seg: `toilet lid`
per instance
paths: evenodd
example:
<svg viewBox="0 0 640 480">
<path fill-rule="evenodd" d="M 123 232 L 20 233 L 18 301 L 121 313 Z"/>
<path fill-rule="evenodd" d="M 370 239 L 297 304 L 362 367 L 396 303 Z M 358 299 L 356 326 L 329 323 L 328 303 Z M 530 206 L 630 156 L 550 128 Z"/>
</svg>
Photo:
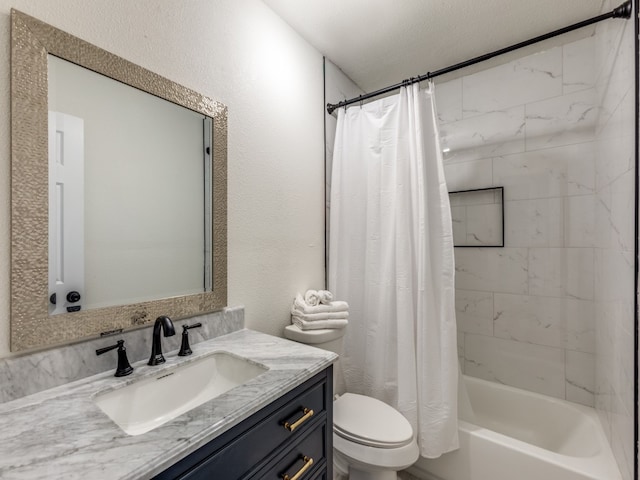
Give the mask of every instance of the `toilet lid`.
<svg viewBox="0 0 640 480">
<path fill-rule="evenodd" d="M 334 432 L 344 438 L 360 444 L 382 448 L 395 448 L 409 444 L 413 437 L 413 429 L 405 417 L 392 407 L 377 399 L 357 394 L 345 393 L 334 402 Z"/>
</svg>

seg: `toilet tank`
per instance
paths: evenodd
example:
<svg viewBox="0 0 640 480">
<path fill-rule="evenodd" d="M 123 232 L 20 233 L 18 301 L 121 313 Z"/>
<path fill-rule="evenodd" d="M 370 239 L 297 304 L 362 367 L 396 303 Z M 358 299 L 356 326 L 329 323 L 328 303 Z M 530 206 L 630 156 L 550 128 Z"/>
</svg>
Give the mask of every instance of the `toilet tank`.
<svg viewBox="0 0 640 480">
<path fill-rule="evenodd" d="M 330 329 L 302 330 L 295 325 L 287 325 L 284 330 L 284 335 L 287 339 L 336 353 L 340 356 L 342 354 L 343 338 L 346 332 L 346 328 L 340 329 Z M 334 394 L 341 395 L 346 391 L 343 373 L 339 358 L 334 365 L 333 385 L 334 389 Z"/>
</svg>

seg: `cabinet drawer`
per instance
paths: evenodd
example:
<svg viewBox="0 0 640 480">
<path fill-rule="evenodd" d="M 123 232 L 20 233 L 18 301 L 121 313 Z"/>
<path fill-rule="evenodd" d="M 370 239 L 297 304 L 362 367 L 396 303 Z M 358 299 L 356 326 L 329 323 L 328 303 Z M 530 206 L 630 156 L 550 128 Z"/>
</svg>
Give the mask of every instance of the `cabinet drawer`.
<svg viewBox="0 0 640 480">
<path fill-rule="evenodd" d="M 315 480 L 328 480 L 328 478 L 326 468 L 317 473 L 317 475 L 312 479 Z"/>
<path fill-rule="evenodd" d="M 303 437 L 284 454 L 268 465 L 251 479 L 254 480 L 282 480 L 286 474 L 292 479 L 297 473 L 303 471 L 298 478 L 301 480 L 309 480 L 318 478 L 317 476 L 320 471 L 326 472 L 326 435 L 331 432 L 327 432 L 327 424 L 323 423 L 310 432 L 306 432 Z"/>
<path fill-rule="evenodd" d="M 280 447 L 286 449 L 289 442 L 294 442 L 320 422 L 325 423 L 327 414 L 326 409 L 326 403 L 330 396 L 326 389 L 329 388 L 326 381 L 321 381 L 298 393 L 298 395 L 258 422 L 251 428 L 240 434 L 216 453 L 210 456 L 179 478 L 186 480 L 192 480 L 204 478 L 214 478 L 237 479 L 243 477 L 256 468 L 260 467 L 274 450 Z"/>
</svg>

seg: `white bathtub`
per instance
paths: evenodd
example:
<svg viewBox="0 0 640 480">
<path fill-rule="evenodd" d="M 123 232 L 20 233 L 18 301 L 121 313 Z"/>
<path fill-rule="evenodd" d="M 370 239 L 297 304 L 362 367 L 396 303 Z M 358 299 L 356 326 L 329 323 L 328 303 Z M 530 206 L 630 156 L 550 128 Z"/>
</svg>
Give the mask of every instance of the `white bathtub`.
<svg viewBox="0 0 640 480">
<path fill-rule="evenodd" d="M 415 475 L 430 480 L 621 480 L 620 474 L 596 413 L 594 409 L 515 388 L 470 377 L 464 377 L 473 413 L 463 406 L 460 409 L 459 433 L 460 449 L 436 459 L 421 458 L 409 471 Z"/>
</svg>

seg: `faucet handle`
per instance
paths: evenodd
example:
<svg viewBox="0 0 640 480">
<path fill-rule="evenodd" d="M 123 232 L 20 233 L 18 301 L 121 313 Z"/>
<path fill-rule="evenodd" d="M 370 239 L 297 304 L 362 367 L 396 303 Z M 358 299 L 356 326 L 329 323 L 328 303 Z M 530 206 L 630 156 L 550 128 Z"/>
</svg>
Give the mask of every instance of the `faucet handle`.
<svg viewBox="0 0 640 480">
<path fill-rule="evenodd" d="M 118 377 L 130 375 L 134 370 L 131 366 L 128 360 L 126 352 L 126 348 L 124 346 L 124 340 L 118 340 L 116 344 L 111 346 L 101 348 L 96 350 L 96 355 L 101 355 L 118 347 L 118 359 L 117 368 L 114 376 Z"/>
<path fill-rule="evenodd" d="M 180 356 L 187 356 L 193 354 L 189 344 L 188 330 L 194 328 L 201 327 L 202 325 L 201 323 L 197 323 L 189 326 L 183 324 L 182 341 L 180 350 L 178 354 Z"/>
</svg>

